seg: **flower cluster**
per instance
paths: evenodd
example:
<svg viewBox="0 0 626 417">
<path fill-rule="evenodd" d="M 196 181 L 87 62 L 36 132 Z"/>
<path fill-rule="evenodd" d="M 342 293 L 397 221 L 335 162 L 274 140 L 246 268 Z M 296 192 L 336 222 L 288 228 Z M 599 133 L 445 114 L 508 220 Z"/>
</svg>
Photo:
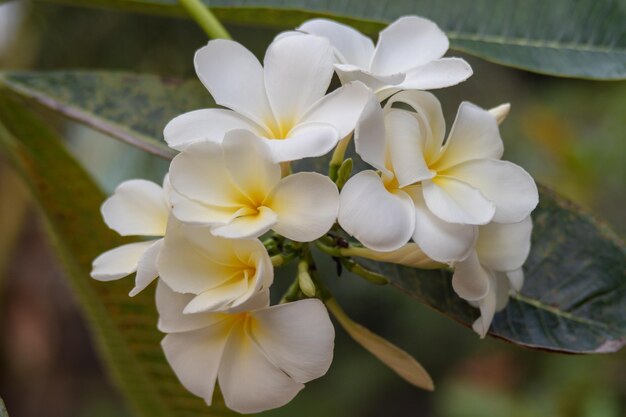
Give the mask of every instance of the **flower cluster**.
<svg viewBox="0 0 626 417">
<path fill-rule="evenodd" d="M 147 236 L 153 238 L 117 247 L 99 256 L 93 263 L 92 278 L 108 282 L 136 272 L 132 297 L 158 278 L 156 302 L 165 355 L 183 385 L 210 405 L 217 380 L 228 407 L 245 414 L 287 404 L 306 383 L 325 374 L 332 360 L 334 330 L 323 302 L 331 299 L 315 269 L 308 242 L 318 241 L 319 248 L 344 259 L 362 257 L 420 268 L 454 268 L 452 286 L 459 296 L 481 310 L 473 329 L 484 337 L 497 310 L 505 306 L 509 292 L 521 289 L 523 278 L 521 267 L 530 251 L 531 213 L 539 199 L 534 181 L 520 166 L 501 160 L 503 148 L 498 126 L 508 112 L 508 104 L 488 111 L 463 101 L 448 135 L 440 103 L 428 90 L 456 85 L 473 74 L 469 64 L 460 58 L 444 58 L 449 40 L 433 22 L 419 17 L 402 17 L 381 32 L 377 44 L 350 27 L 323 19 L 310 20 L 293 31 L 280 34 L 269 46 L 262 63 L 238 42 L 214 39 L 196 53 L 194 60 L 197 75 L 221 108 L 195 110 L 175 118 L 163 129 L 167 144 L 180 152 L 172 161 L 162 186 L 141 179 L 123 182 L 101 208 L 106 224 L 122 235 Z M 298 258 L 298 276 L 280 304 L 270 306 L 269 291 L 274 279 L 274 267 Z M 328 177 L 316 172 L 291 172 L 291 161 L 324 155 L 334 150 Z M 350 177 L 351 161 L 344 156 L 352 137 L 359 158 L 372 167 Z M 329 92 L 334 73 L 342 85 Z M 376 341 L 377 350 L 387 348 Z"/>
</svg>

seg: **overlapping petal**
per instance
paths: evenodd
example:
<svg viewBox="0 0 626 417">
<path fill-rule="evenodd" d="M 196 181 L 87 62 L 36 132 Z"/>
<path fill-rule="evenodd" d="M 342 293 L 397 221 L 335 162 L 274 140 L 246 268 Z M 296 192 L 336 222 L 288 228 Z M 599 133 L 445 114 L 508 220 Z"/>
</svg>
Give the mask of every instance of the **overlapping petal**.
<svg viewBox="0 0 626 417">
<path fill-rule="evenodd" d="M 404 191 L 389 192 L 385 187 L 380 177 L 374 171 L 362 171 L 350 179 L 343 187 L 340 198 L 340 206 L 338 220 L 343 229 L 363 243 L 366 247 L 380 251 L 390 251 L 398 249 L 408 242 L 413 233 L 415 225 L 415 216 L 413 204 L 410 197 Z"/>
<path fill-rule="evenodd" d="M 312 19 L 302 24 L 296 29 L 303 32 L 323 37 L 329 40 L 335 51 L 339 63 L 345 64 L 349 63 L 362 68 L 368 68 L 375 48 L 371 39 L 349 26 L 326 19 Z"/>
<path fill-rule="evenodd" d="M 282 140 L 268 139 L 263 138 L 265 143 L 270 149 L 272 153 L 274 162 L 284 162 L 298 160 L 303 158 L 320 156 L 324 155 L 334 148 L 340 138 L 339 133 L 335 128 L 325 123 L 307 123 L 298 126 L 291 130 L 288 138 Z"/>
<path fill-rule="evenodd" d="M 150 181 L 139 179 L 122 182 L 116 189 L 113 195 L 104 202 L 101 208 L 102 215 L 106 224 L 121 235 L 163 236 L 165 232 L 170 209 L 162 187 Z"/>
<path fill-rule="evenodd" d="M 481 265 L 477 254 L 474 250 L 465 260 L 456 264 L 452 280 L 453 290 L 462 298 L 469 301 L 478 301 L 486 297 L 489 292 L 492 272 L 487 270 Z"/>
<path fill-rule="evenodd" d="M 413 235 L 413 240 L 426 255 L 437 261 L 445 263 L 450 263 L 463 260 L 467 258 L 473 250 L 478 234 L 477 226 L 452 223 L 447 222 L 434 215 L 432 211 L 427 208 L 420 189 L 407 190 L 414 202 L 415 214 L 415 229 Z"/>
<path fill-rule="evenodd" d="M 515 271 L 521 268 L 527 258 L 530 251 L 532 227 L 532 221 L 529 216 L 522 221 L 517 223 L 502 224 L 498 223 L 491 223 L 480 228 L 480 236 L 476 248 L 482 264 L 496 271 Z M 521 285 L 513 285 L 518 291 Z"/>
<path fill-rule="evenodd" d="M 368 102 L 377 101 L 373 93 L 363 84 L 359 82 L 354 82 L 343 86 L 323 97 L 311 106 L 307 112 L 302 117 L 299 122 L 301 124 L 316 123 L 323 124 L 329 124 L 337 130 L 340 139 L 346 137 L 354 129 Z"/>
<path fill-rule="evenodd" d="M 228 171 L 223 156 L 222 146 L 216 143 L 208 142 L 200 142 L 190 146 L 173 159 L 170 166 L 170 180 L 173 187 L 176 192 L 190 199 L 208 206 L 219 207 L 229 207 L 238 208 L 242 197 L 241 193 L 234 183 Z M 207 223 L 212 222 L 208 218 Z"/>
<path fill-rule="evenodd" d="M 405 72 L 410 69 L 427 63 L 444 55 L 450 45 L 447 38 L 434 22 L 418 16 L 407 16 L 398 19 L 380 32 L 379 39 L 372 57 L 372 61 L 369 69 L 374 73 L 387 74 L 392 74 L 400 71 Z"/>
<path fill-rule="evenodd" d="M 278 367 L 296 381 L 304 383 L 317 378 L 325 374 L 329 368 L 333 358 L 334 329 L 325 307 L 322 302 L 316 299 L 307 299 L 294 303 L 278 305 L 257 311 L 253 313 L 258 325 L 251 327 L 251 335 L 268 358 Z"/>
<path fill-rule="evenodd" d="M 471 66 L 465 60 L 458 58 L 440 58 L 411 69 L 406 72 L 405 79 L 394 87 L 399 90 L 426 90 L 437 89 L 452 86 L 460 83 L 468 79 L 473 73 Z"/>
<path fill-rule="evenodd" d="M 135 296 L 144 289 L 157 278 L 159 274 L 157 268 L 157 258 L 161 250 L 163 243 L 163 239 L 158 239 L 152 243 L 144 253 L 138 262 L 134 288 L 129 293 L 130 296 Z"/>
<path fill-rule="evenodd" d="M 538 204 L 538 190 L 533 178 L 522 168 L 510 162 L 490 159 L 479 159 L 465 162 L 454 166 L 442 174 L 460 179 L 477 189 L 488 199 L 495 204 L 496 210 L 493 221 L 501 223 L 513 223 L 523 221 Z"/>
<path fill-rule="evenodd" d="M 268 287 L 273 282 L 273 270 L 269 256 L 261 242 L 257 240 L 229 239 L 213 236 L 208 229 L 183 225 L 169 228 L 164 240 L 164 244 L 158 259 L 158 269 L 161 279 L 174 291 L 194 294 L 200 297 L 190 308 L 191 312 L 205 311 L 211 309 L 225 310 L 240 305 L 252 297 L 254 293 Z M 201 296 L 206 292 L 210 292 L 214 297 Z"/>
<path fill-rule="evenodd" d="M 503 144 L 500 136 L 496 118 L 489 112 L 467 102 L 463 102 L 459 107 L 457 115 L 440 158 L 432 168 L 441 171 L 463 162 L 475 159 L 500 159 L 503 153 Z"/>
<path fill-rule="evenodd" d="M 492 220 L 495 213 L 495 205 L 488 199 L 477 189 L 455 178 L 447 177 L 437 177 L 433 180 L 422 181 L 423 194 L 425 202 L 428 207 L 436 216 L 445 221 L 451 223 L 477 225 L 486 224 Z"/>
<path fill-rule="evenodd" d="M 228 131 L 236 129 L 246 129 L 260 136 L 267 135 L 267 130 L 250 119 L 233 111 L 225 109 L 201 109 L 182 114 L 172 119 L 164 128 L 164 139 L 171 148 L 181 150 L 192 143 L 204 141 L 221 142 Z"/>
<path fill-rule="evenodd" d="M 290 239 L 300 242 L 312 241 L 320 237 L 328 231 L 336 221 L 339 208 L 339 193 L 335 184 L 327 177 L 320 174 L 303 172 L 291 175 L 281 180 L 265 204 L 277 214 L 277 221 L 273 229 L 278 233 Z"/>
<path fill-rule="evenodd" d="M 424 148 L 423 153 L 426 159 L 430 161 L 435 159 L 441 150 L 445 137 L 445 133 L 446 127 L 440 102 L 433 94 L 422 91 L 403 91 L 390 98 L 385 106 L 386 109 L 390 109 L 395 103 L 402 103 L 409 106 L 413 109 L 416 118 L 419 122 L 420 128 L 422 132 Z"/>
<path fill-rule="evenodd" d="M 413 114 L 405 110 L 391 109 L 385 117 L 385 124 L 389 154 L 392 162 L 394 174 L 401 188 L 417 182 L 430 179 L 436 174 L 429 169 L 423 152 L 427 138 L 427 132 L 420 125 Z"/>
<path fill-rule="evenodd" d="M 333 72 L 333 51 L 327 40 L 319 37 L 301 36 L 291 36 L 275 40 L 268 48 L 264 60 L 264 82 L 272 111 L 279 125 L 287 125 L 285 133 L 300 120 L 301 116 L 316 102 L 325 95 L 331 80 Z"/>
<path fill-rule="evenodd" d="M 136 271 L 140 260 L 145 253 L 154 243 L 154 241 L 146 241 L 127 244 L 114 248 L 101 254 L 93 261 L 91 274 L 92 278 L 101 281 L 110 281 L 119 279 L 128 275 Z"/>
</svg>

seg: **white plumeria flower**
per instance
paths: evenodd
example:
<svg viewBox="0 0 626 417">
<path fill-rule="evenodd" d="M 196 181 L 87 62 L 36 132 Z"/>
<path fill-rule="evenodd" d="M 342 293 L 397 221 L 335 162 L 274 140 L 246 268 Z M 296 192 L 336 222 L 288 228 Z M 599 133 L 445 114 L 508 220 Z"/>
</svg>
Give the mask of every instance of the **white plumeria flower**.
<svg viewBox="0 0 626 417">
<path fill-rule="evenodd" d="M 226 405 L 239 413 L 254 413 L 282 406 L 287 403 L 304 387 L 304 383 L 322 376 L 326 373 L 332 361 L 334 341 L 334 329 L 323 303 L 316 299 L 308 299 L 269 307 L 268 291 L 260 293 L 239 309 L 230 313 L 216 313 L 182 314 L 183 307 L 188 304 L 190 296 L 174 292 L 161 282 L 157 285 L 156 303 L 160 316 L 158 326 L 162 332 L 168 333 L 161 343 L 166 357 L 181 382 L 190 392 L 203 398 L 210 406 L 217 379 Z"/>
<path fill-rule="evenodd" d="M 202 141 L 221 141 L 227 131 L 234 129 L 246 129 L 258 136 L 269 146 L 275 162 L 282 162 L 323 155 L 330 151 L 338 141 L 351 133 L 367 101 L 372 99 L 373 95 L 363 83 L 350 83 L 325 96 L 333 74 L 333 51 L 327 40 L 318 37 L 298 36 L 278 39 L 268 46 L 263 67 L 253 54 L 237 42 L 226 40 L 213 40 L 196 52 L 194 61 L 197 74 L 217 103 L 230 109 L 205 109 L 193 111 L 176 117 L 165 127 L 164 136 L 170 147 L 181 150 L 191 143 Z"/>
<path fill-rule="evenodd" d="M 538 192 L 532 177 L 520 167 L 512 163 L 499 160 L 504 150 L 496 120 L 505 112 L 501 106 L 491 113 L 466 102 L 462 103 L 447 139 L 444 144 L 445 125 L 439 101 L 430 93 L 417 91 L 405 91 L 392 97 L 385 107 L 384 125 L 386 130 L 382 139 L 379 131 L 363 129 L 356 135 L 357 151 L 364 160 L 380 170 L 380 175 L 373 171 L 364 171 L 351 178 L 342 189 L 338 221 L 343 228 L 369 248 L 380 251 L 391 251 L 399 248 L 412 238 L 429 257 L 437 261 L 448 263 L 465 259 L 471 253 L 477 234 L 477 227 L 492 221 L 506 223 L 519 222 L 529 215 L 538 203 Z M 415 112 L 393 108 L 393 103 L 402 103 L 413 108 Z"/>
<path fill-rule="evenodd" d="M 172 198 L 174 215 L 183 222 L 201 225 L 210 225 L 213 235 L 231 238 L 242 238 L 257 237 L 271 229 L 292 240 L 302 242 L 313 241 L 327 232 L 336 220 L 339 204 L 339 193 L 335 184 L 327 177 L 317 173 L 305 172 L 293 174 L 281 179 L 281 169 L 279 164 L 273 162 L 270 149 L 253 134 L 244 130 L 234 130 L 227 133 L 222 144 L 203 142 L 190 145 L 173 159 L 170 169 L 172 185 L 175 191 Z"/>
<path fill-rule="evenodd" d="M 328 39 L 334 47 L 337 61 L 335 68 L 340 79 L 344 83 L 358 80 L 364 83 L 378 94 L 380 101 L 401 90 L 426 90 L 452 86 L 464 81 L 472 75 L 472 69 L 465 60 L 458 58 L 442 58 L 449 46 L 448 38 L 435 23 L 425 18 L 414 16 L 407 16 L 398 19 L 382 31 L 375 47 L 371 39 L 350 27 L 336 22 L 324 19 L 314 19 L 306 22 L 296 29 L 300 31 Z"/>
<path fill-rule="evenodd" d="M 166 176 L 162 187 L 150 181 L 139 179 L 135 179 L 123 182 L 116 189 L 113 195 L 106 200 L 100 208 L 105 222 L 109 227 L 123 236 L 144 236 L 163 237 L 165 233 L 170 213 L 170 205 L 169 201 L 170 187 L 168 176 Z M 162 238 L 126 244 L 103 253 L 94 260 L 91 275 L 95 280 L 106 281 L 116 280 L 136 272 L 135 287 L 131 290 L 130 295 L 134 296 L 149 285 L 158 275 L 156 268 L 156 260 L 162 246 Z"/>
<path fill-rule="evenodd" d="M 192 226 L 174 222 L 168 228 L 157 262 L 157 267 L 161 279 L 174 291 L 190 294 L 190 301 L 184 308 L 184 313 L 195 313 L 205 311 L 225 311 L 240 306 L 258 293 L 270 287 L 273 281 L 273 267 L 267 250 L 258 239 L 229 239 L 213 236 L 207 228 Z"/>
<path fill-rule="evenodd" d="M 455 292 L 462 298 L 479 307 L 481 315 L 473 324 L 473 328 L 482 338 L 486 335 L 496 311 L 502 310 L 507 304 L 510 291 L 517 292 L 521 290 L 524 279 L 522 267 L 530 252 L 532 227 L 532 221 L 530 216 L 520 222 L 507 224 L 492 223 L 479 227 L 479 234 L 475 249 L 468 258 L 455 264 L 455 269 L 452 282 Z"/>
</svg>

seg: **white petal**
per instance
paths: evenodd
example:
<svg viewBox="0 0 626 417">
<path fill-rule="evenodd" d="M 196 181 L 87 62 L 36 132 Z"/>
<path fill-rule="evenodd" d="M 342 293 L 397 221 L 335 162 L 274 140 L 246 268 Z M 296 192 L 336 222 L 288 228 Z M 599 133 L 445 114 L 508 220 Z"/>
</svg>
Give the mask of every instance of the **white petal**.
<svg viewBox="0 0 626 417">
<path fill-rule="evenodd" d="M 480 225 L 488 223 L 493 217 L 495 213 L 495 205 L 489 200 L 478 190 L 465 183 L 454 178 L 446 177 L 437 177 L 432 181 L 422 181 L 424 199 L 428 207 L 436 216 L 445 221 L 452 223 Z"/>
<path fill-rule="evenodd" d="M 520 292 L 524 282 L 524 273 L 522 268 L 519 268 L 512 271 L 507 271 L 506 274 L 507 278 L 508 278 L 511 289 L 515 292 Z"/>
<path fill-rule="evenodd" d="M 306 123 L 298 126 L 289 133 L 289 137 L 285 139 L 264 139 L 264 143 L 268 145 L 272 153 L 274 162 L 285 162 L 324 155 L 334 148 L 340 138 L 338 131 L 329 124 L 317 123 Z"/>
<path fill-rule="evenodd" d="M 339 223 L 345 231 L 356 238 L 368 248 L 385 252 L 398 249 L 407 243 L 413 233 L 415 225 L 415 218 L 413 204 L 409 196 L 401 190 L 391 193 L 386 189 L 380 177 L 373 171 L 362 171 L 353 177 L 344 185 L 340 197 L 340 206 L 338 218 Z"/>
<path fill-rule="evenodd" d="M 232 314 L 237 313 L 248 312 L 250 311 L 265 308 L 269 306 L 270 299 L 269 297 L 270 293 L 269 289 L 264 289 L 253 293 L 255 294 L 243 303 L 229 309 L 225 311 Z M 270 264 L 270 268 L 272 268 L 271 263 Z"/>
<path fill-rule="evenodd" d="M 173 159 L 170 168 L 170 181 L 175 191 L 190 199 L 210 205 L 228 207 L 240 207 L 242 194 L 233 183 L 225 164 L 221 145 L 209 142 L 199 142 L 191 145 Z"/>
<path fill-rule="evenodd" d="M 168 334 L 161 343 L 167 360 L 184 387 L 192 393 L 203 398 L 207 404 L 211 405 L 215 384 L 229 334 L 229 321 L 222 321 L 205 328 L 188 332 Z"/>
<path fill-rule="evenodd" d="M 436 261 L 447 263 L 466 259 L 473 250 L 478 234 L 478 226 L 466 225 L 445 222 L 433 214 L 427 207 L 421 194 L 421 189 L 418 188 L 410 193 L 415 206 L 415 231 L 413 235 L 413 239 L 425 254 Z"/>
<path fill-rule="evenodd" d="M 343 85 L 353 82 L 359 81 L 366 85 L 371 90 L 376 93 L 392 85 L 400 84 L 405 78 L 405 74 L 401 72 L 383 75 L 379 74 L 373 74 L 369 71 L 353 65 L 345 64 L 335 64 L 335 70 L 340 80 Z M 383 97 L 379 96 L 379 101 L 382 101 L 390 95 L 390 94 Z"/>
<path fill-rule="evenodd" d="M 403 91 L 390 98 L 385 107 L 389 108 L 396 103 L 403 103 L 409 105 L 416 113 L 416 117 L 420 122 L 420 126 L 424 130 L 425 144 L 424 153 L 428 160 L 439 153 L 444 142 L 446 126 L 440 102 L 433 94 L 422 91 Z"/>
<path fill-rule="evenodd" d="M 481 338 L 484 338 L 487 334 L 495 313 L 497 301 L 496 289 L 490 289 L 484 298 L 481 299 L 478 303 L 481 315 L 473 324 L 473 330 L 479 334 Z M 495 279 L 492 279 L 492 284 L 495 284 Z"/>
<path fill-rule="evenodd" d="M 116 189 L 113 195 L 103 203 L 101 210 L 105 223 L 112 229 L 124 236 L 133 235 L 156 236 L 163 236 L 165 232 L 170 209 L 162 188 L 158 185 L 150 181 L 139 179 L 122 182 Z"/>
<path fill-rule="evenodd" d="M 264 59 L 265 83 L 268 97 L 277 123 L 292 126 L 300 119 L 301 115 L 326 93 L 333 74 L 333 50 L 327 40 L 316 36 L 289 36 L 274 41 L 268 48 Z"/>
<path fill-rule="evenodd" d="M 101 281 L 110 281 L 119 279 L 128 275 L 136 271 L 139 261 L 146 251 L 155 241 L 140 242 L 127 244 L 115 248 L 105 252 L 100 255 L 93 261 L 91 274 L 92 278 Z"/>
<path fill-rule="evenodd" d="M 389 175 L 391 174 L 387 169 L 385 164 L 386 160 L 386 152 L 385 129 L 384 114 L 377 99 L 374 95 L 368 102 L 356 126 L 354 135 L 355 141 L 355 148 L 358 155 L 366 162 Z"/>
<path fill-rule="evenodd" d="M 400 188 L 426 179 L 430 179 L 435 175 L 428 167 L 424 158 L 424 150 L 428 132 L 422 128 L 412 113 L 404 110 L 392 109 L 385 116 L 385 120 L 386 136 L 393 170 L 399 184 Z"/>
<path fill-rule="evenodd" d="M 227 224 L 235 217 L 241 213 L 241 208 L 235 207 L 212 206 L 200 203 L 184 196 L 174 191 L 169 195 L 173 206 L 172 212 L 176 219 L 187 224 L 198 225 Z"/>
<path fill-rule="evenodd" d="M 339 133 L 340 138 L 344 138 L 354 130 L 356 125 L 368 102 L 377 100 L 374 94 L 363 84 L 359 82 L 355 82 L 343 86 L 322 98 L 311 107 L 303 116 L 299 123 L 327 123 L 334 127 Z"/>
<path fill-rule="evenodd" d="M 326 38 L 334 48 L 340 63 L 347 64 L 351 64 L 362 68 L 367 69 L 374 51 L 374 45 L 371 39 L 349 26 L 325 19 L 312 19 L 302 24 L 297 29 L 304 32 Z"/>
<path fill-rule="evenodd" d="M 162 280 L 158 280 L 155 299 L 157 309 L 159 314 L 158 327 L 159 331 L 167 333 L 173 333 L 186 332 L 203 328 L 227 319 L 229 316 L 222 314 L 183 314 L 183 310 L 193 297 L 191 294 L 183 294 L 172 291 Z"/>
<path fill-rule="evenodd" d="M 259 237 L 277 225 L 278 217 L 276 213 L 272 209 L 265 207 L 259 207 L 257 212 L 232 219 L 229 223 L 219 226 L 212 226 L 211 233 L 216 236 L 220 236 L 226 238 L 248 238 Z"/>
<path fill-rule="evenodd" d="M 442 173 L 444 175 L 455 177 L 477 189 L 488 199 L 496 205 L 496 211 L 492 221 L 502 223 L 512 223 L 519 222 L 526 218 L 538 203 L 538 190 L 533 178 L 522 168 L 510 162 L 490 159 L 480 159 L 466 162 L 455 166 Z"/>
<path fill-rule="evenodd" d="M 230 409 L 242 413 L 255 413 L 282 406 L 291 400 L 305 386 L 290 377 L 272 363 L 259 348 L 244 328 L 235 328 L 232 332 L 225 349 L 218 377 L 221 390 L 226 404 Z"/>
<path fill-rule="evenodd" d="M 471 67 L 465 60 L 458 58 L 440 58 L 407 71 L 404 81 L 394 87 L 404 90 L 428 90 L 442 88 L 452 86 L 461 83 L 470 77 L 473 73 Z"/>
<path fill-rule="evenodd" d="M 197 51 L 194 58 L 194 63 L 198 76 L 218 104 L 232 109 L 246 116 L 262 126 L 269 121 L 273 123 L 273 115 L 265 92 L 263 68 L 255 56 L 243 46 L 236 42 L 228 40 L 217 39 L 211 41 L 205 46 Z"/>
<path fill-rule="evenodd" d="M 163 243 L 163 239 L 158 239 L 150 246 L 148 248 L 138 262 L 137 271 L 135 279 L 135 287 L 131 290 L 129 294 L 131 297 L 136 295 L 148 286 L 153 281 L 157 278 L 159 274 L 157 268 L 157 258 Z"/>
<path fill-rule="evenodd" d="M 490 288 L 490 274 L 480 264 L 477 254 L 473 252 L 463 261 L 456 263 L 452 281 L 453 288 L 460 297 L 468 301 L 477 301 L 487 296 Z"/>
<path fill-rule="evenodd" d="M 256 325 L 251 328 L 252 335 L 267 357 L 279 368 L 296 381 L 304 383 L 324 375 L 329 368 L 333 358 L 334 336 L 334 328 L 331 322 L 326 309 L 322 302 L 316 299 L 306 299 L 290 303 L 278 305 L 251 313 L 256 320 Z"/>
<path fill-rule="evenodd" d="M 444 55 L 449 46 L 448 39 L 435 23 L 427 19 L 415 16 L 407 16 L 398 19 L 381 32 L 372 60 L 370 70 L 375 73 L 390 74 L 401 71 L 405 71 L 417 66 L 425 64 Z"/>
<path fill-rule="evenodd" d="M 212 289 L 206 291 L 194 297 L 184 308 L 183 313 L 187 314 L 222 311 L 226 310 L 232 306 L 234 300 L 239 300 L 249 289 L 245 279 L 239 279 L 235 278 L 230 282 Z"/>
<path fill-rule="evenodd" d="M 282 179 L 266 203 L 277 215 L 277 224 L 272 228 L 278 233 L 292 240 L 300 242 L 307 242 L 312 241 L 320 237 L 328 231 L 336 221 L 339 208 L 339 193 L 335 184 L 327 177 L 318 173 L 302 172 L 294 174 Z"/>
<path fill-rule="evenodd" d="M 503 152 L 503 144 L 499 132 L 496 118 L 487 111 L 467 102 L 463 102 L 460 106 L 455 120 L 445 145 L 444 152 L 434 168 L 438 170 L 444 170 L 457 164 L 474 159 L 500 159 Z"/>
<path fill-rule="evenodd" d="M 521 268 L 527 258 L 530 251 L 531 242 L 532 224 L 530 217 L 528 217 L 521 222 L 507 224 L 491 223 L 479 229 L 479 236 L 476 249 L 482 264 L 496 271 L 514 271 Z M 514 284 L 514 288 L 519 287 Z"/>
<path fill-rule="evenodd" d="M 494 280 L 496 289 L 495 293 L 496 299 L 495 311 L 500 311 L 504 309 L 508 303 L 509 299 L 509 295 L 511 287 L 506 273 L 494 272 Z"/>
<path fill-rule="evenodd" d="M 264 200 L 281 178 L 281 171 L 280 166 L 272 161 L 272 155 L 270 150 L 261 138 L 249 132 L 241 130 L 228 132 L 222 145 L 223 149 L 225 165 L 228 170 L 233 181 L 241 191 L 253 201 L 260 202 Z"/>
<path fill-rule="evenodd" d="M 265 132 L 264 128 L 258 125 L 251 120 L 233 111 L 225 109 L 202 109 L 185 113 L 172 119 L 164 128 L 164 139 L 171 148 L 181 150 L 192 143 L 203 141 L 221 142 L 226 132 L 235 129 L 245 129 L 262 136 Z"/>
<path fill-rule="evenodd" d="M 238 241 L 213 236 L 208 229 L 189 226 L 181 226 L 175 229 L 169 229 L 158 259 L 158 269 L 162 280 L 173 290 L 178 292 L 198 294 L 226 283 L 234 276 L 242 276 L 244 267 L 233 250 L 233 246 L 238 244 Z"/>
</svg>

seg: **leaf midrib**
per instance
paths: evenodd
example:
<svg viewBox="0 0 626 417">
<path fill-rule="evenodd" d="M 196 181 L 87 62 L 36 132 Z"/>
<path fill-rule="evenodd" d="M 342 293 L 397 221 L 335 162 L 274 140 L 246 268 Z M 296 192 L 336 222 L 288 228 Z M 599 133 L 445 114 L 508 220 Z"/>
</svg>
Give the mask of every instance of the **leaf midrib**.
<svg viewBox="0 0 626 417">
<path fill-rule="evenodd" d="M 578 323 L 596 327 L 606 330 L 611 329 L 611 326 L 604 323 L 583 317 L 577 316 L 571 313 L 559 309 L 559 308 L 548 305 L 536 299 L 522 295 L 519 293 L 511 296 L 511 298 L 515 299 L 520 302 L 530 305 L 538 309 L 543 310 L 555 315 Z"/>
<path fill-rule="evenodd" d="M 471 35 L 466 33 L 458 32 L 446 32 L 449 38 L 463 41 L 467 41 L 487 43 L 510 46 L 519 46 L 537 48 L 559 49 L 560 50 L 565 49 L 576 52 L 614 53 L 626 53 L 626 47 L 621 48 L 607 47 L 596 45 L 588 45 L 573 42 L 563 43 L 556 41 L 543 41 L 538 39 L 516 38 L 511 38 L 503 36 L 494 35 L 486 36 Z"/>
</svg>

